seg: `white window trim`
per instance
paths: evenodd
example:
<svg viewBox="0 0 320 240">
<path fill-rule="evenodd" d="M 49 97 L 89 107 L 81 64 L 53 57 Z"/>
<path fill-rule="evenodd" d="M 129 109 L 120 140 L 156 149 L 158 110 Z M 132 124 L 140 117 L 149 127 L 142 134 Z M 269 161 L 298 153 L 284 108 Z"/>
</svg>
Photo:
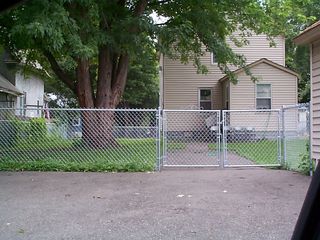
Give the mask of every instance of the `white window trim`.
<svg viewBox="0 0 320 240">
<path fill-rule="evenodd" d="M 211 103 L 211 111 L 213 108 L 213 101 L 212 96 L 213 98 L 212 92 L 213 94 L 212 88 L 208 88 L 204 87 L 202 88 L 198 88 L 198 108 L 201 109 L 201 104 L 199 103 L 204 102 L 208 102 L 210 101 Z M 201 90 L 210 90 L 211 94 L 210 93 L 211 97 L 211 100 L 205 100 L 201 100 L 201 94 L 200 96 Z"/>
<path fill-rule="evenodd" d="M 211 52 L 210 55 L 210 59 L 211 65 L 217 65 L 218 63 L 217 62 L 213 62 L 213 54 L 215 54 Z"/>
<path fill-rule="evenodd" d="M 257 83 L 255 86 L 255 109 L 259 109 L 257 107 L 257 99 L 270 99 L 270 109 L 272 109 L 273 102 L 272 99 L 272 84 L 270 83 Z M 258 98 L 257 93 L 257 86 L 260 85 L 269 85 L 270 87 L 270 98 Z"/>
</svg>

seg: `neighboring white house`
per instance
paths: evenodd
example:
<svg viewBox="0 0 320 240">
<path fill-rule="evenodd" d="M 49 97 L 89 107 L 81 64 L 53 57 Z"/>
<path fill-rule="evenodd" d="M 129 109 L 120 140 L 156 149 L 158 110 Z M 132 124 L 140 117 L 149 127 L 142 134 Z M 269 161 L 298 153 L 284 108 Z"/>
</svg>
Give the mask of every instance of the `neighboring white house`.
<svg viewBox="0 0 320 240">
<path fill-rule="evenodd" d="M 23 92 L 22 92 L 17 88 L 3 76 L 0 73 L 0 108 L 13 108 L 15 105 L 16 100 L 21 96 L 23 95 Z"/>
<path fill-rule="evenodd" d="M 21 109 L 40 108 L 44 105 L 44 82 L 39 77 L 34 74 L 23 74 L 22 66 L 13 61 L 9 59 L 7 54 L 2 54 L 0 62 L 0 108 L 17 108 Z M 24 114 L 29 117 L 36 117 L 40 112 L 36 110 L 34 111 L 28 110 L 30 111 L 24 111 L 23 115 Z M 21 114 L 21 110 L 17 112 Z"/>
<path fill-rule="evenodd" d="M 320 160 L 320 20 L 306 29 L 299 35 L 294 39 L 294 42 L 299 45 L 310 45 L 310 65 L 311 87 L 311 119 L 312 123 L 311 125 L 311 129 L 312 145 L 311 143 L 312 158 L 318 161 Z"/>
</svg>

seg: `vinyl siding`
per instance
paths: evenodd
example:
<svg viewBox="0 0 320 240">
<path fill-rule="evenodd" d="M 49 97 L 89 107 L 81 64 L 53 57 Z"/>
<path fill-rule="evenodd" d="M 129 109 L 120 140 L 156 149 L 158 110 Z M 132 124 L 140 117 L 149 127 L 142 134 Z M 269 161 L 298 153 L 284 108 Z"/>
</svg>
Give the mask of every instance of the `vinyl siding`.
<svg viewBox="0 0 320 240">
<path fill-rule="evenodd" d="M 179 60 L 172 60 L 165 56 L 163 59 L 163 100 L 165 109 L 193 109 L 198 108 L 198 88 L 212 88 L 213 97 L 213 109 L 221 109 L 223 108 L 221 84 L 217 81 L 224 76 L 224 75 L 217 66 L 218 65 L 211 64 L 211 60 L 210 53 L 206 53 L 201 59 L 201 62 L 206 65 L 209 71 L 208 74 L 197 74 L 196 68 L 190 63 L 185 65 L 181 64 Z M 229 40 L 229 43 L 236 53 L 243 54 L 246 58 L 248 64 L 262 58 L 266 58 L 279 64 L 284 65 L 284 59 L 285 43 L 283 37 L 275 37 L 276 47 L 271 47 L 266 35 L 255 35 L 247 38 L 251 44 L 240 48 L 236 47 Z M 236 67 L 231 67 L 232 71 L 236 69 Z"/>
<path fill-rule="evenodd" d="M 253 75 L 258 78 L 257 84 L 271 84 L 271 93 L 272 109 L 280 109 L 284 105 L 288 105 L 297 104 L 297 77 L 272 66 L 268 64 L 263 62 L 255 66 L 250 69 Z M 247 109 L 252 110 L 256 109 L 256 84 L 251 80 L 250 76 L 246 75 L 244 71 L 238 74 L 238 84 L 230 84 L 230 109 Z"/>
<path fill-rule="evenodd" d="M 251 68 L 251 73 L 259 79 L 258 83 L 262 83 L 271 84 L 271 109 L 279 109 L 284 105 L 292 105 L 297 104 L 297 77 L 272 66 L 266 63 L 261 63 Z M 244 72 L 238 74 L 238 84 L 230 84 L 230 110 L 256 110 L 256 84 Z M 262 123 L 266 122 L 266 120 L 271 121 L 265 114 L 257 113 L 253 113 L 250 119 L 246 114 L 240 115 L 230 120 L 232 125 L 242 127 L 246 126 L 249 127 L 255 127 L 251 126 L 255 121 L 259 126 L 264 126 Z M 293 114 L 286 123 L 286 129 L 294 129 L 298 121 L 298 117 L 297 114 Z M 272 122 L 269 123 L 268 127 L 276 129 L 278 128 L 278 117 L 272 117 Z"/>
<path fill-rule="evenodd" d="M 274 62 L 284 66 L 285 64 L 285 42 L 284 37 L 280 36 L 273 39 L 276 46 L 270 47 L 270 41 L 268 40 L 266 35 L 262 34 L 260 35 L 254 35 L 247 38 L 249 45 L 244 46 L 239 48 L 239 47 L 234 46 L 233 42 L 228 41 L 229 45 L 233 48 L 236 53 L 241 54 L 245 56 L 248 64 L 253 62 L 262 58 L 266 58 Z"/>
<path fill-rule="evenodd" d="M 312 79 L 311 93 L 312 97 L 312 130 L 311 134 L 312 138 L 312 157 L 316 159 L 320 159 L 320 41 L 316 41 L 318 42 L 313 43 L 311 47 L 312 49 L 311 69 Z"/>
<path fill-rule="evenodd" d="M 224 81 L 221 83 L 222 99 L 222 109 L 227 109 L 227 105 L 226 102 L 230 100 L 229 98 L 230 94 L 227 94 L 228 88 L 227 90 L 227 86 L 231 85 L 230 84 L 228 81 Z"/>
<path fill-rule="evenodd" d="M 187 139 L 190 137 L 192 137 L 192 132 L 202 131 L 207 133 L 211 126 L 216 126 L 219 121 L 219 112 L 211 111 L 196 111 L 198 110 L 192 111 L 166 111 L 165 109 L 163 117 L 164 128 L 166 132 L 189 132 L 191 135 L 188 134 L 184 135 L 176 135 L 177 140 Z M 208 136 L 202 138 L 204 140 L 208 139 Z M 173 135 L 171 135 L 171 140 L 173 139 Z M 216 130 L 217 132 L 217 127 Z"/>
</svg>

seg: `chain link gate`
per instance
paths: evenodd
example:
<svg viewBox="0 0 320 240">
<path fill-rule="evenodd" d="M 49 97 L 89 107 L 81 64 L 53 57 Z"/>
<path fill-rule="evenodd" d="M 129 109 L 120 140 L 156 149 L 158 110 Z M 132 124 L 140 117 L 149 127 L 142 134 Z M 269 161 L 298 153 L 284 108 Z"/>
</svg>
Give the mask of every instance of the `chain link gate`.
<svg viewBox="0 0 320 240">
<path fill-rule="evenodd" d="M 220 166 L 220 110 L 163 110 L 163 132 L 162 136 L 163 160 L 163 167 L 216 167 Z"/>
<path fill-rule="evenodd" d="M 295 105 L 287 106 L 283 106 L 282 110 L 283 120 L 282 124 L 283 132 L 283 155 L 284 165 L 287 169 L 297 171 L 302 171 L 311 175 L 313 170 L 313 163 L 311 158 L 310 147 L 310 104 L 308 103 L 302 103 Z"/>
<path fill-rule="evenodd" d="M 224 163 L 224 167 L 260 166 L 272 167 L 275 166 L 281 166 L 281 114 L 280 110 L 225 110 L 222 112 L 223 118 L 223 139 L 222 148 Z"/>
</svg>

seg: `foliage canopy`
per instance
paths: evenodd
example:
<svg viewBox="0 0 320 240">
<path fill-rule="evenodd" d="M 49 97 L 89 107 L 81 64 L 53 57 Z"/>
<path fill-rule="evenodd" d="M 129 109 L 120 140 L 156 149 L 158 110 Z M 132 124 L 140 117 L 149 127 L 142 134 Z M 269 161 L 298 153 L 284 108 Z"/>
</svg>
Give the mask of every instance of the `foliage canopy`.
<svg viewBox="0 0 320 240">
<path fill-rule="evenodd" d="M 271 36 L 283 33 L 286 25 L 279 21 L 280 17 L 277 6 L 283 1 L 234 0 L 204 0 L 200 1 L 192 0 L 110 0 L 106 1 L 90 0 L 31 0 L 16 8 L 11 10 L 0 16 L 0 42 L 9 49 L 20 60 L 25 60 L 28 65 L 35 66 L 39 62 L 43 69 L 56 75 L 58 79 L 76 95 L 81 107 L 98 108 L 105 108 L 116 107 L 121 100 L 126 85 L 129 66 L 148 49 L 155 49 L 175 59 L 179 59 L 182 63 L 193 62 L 200 72 L 206 72 L 206 68 L 200 63 L 200 57 L 207 51 L 214 52 L 221 69 L 232 77 L 227 64 L 231 64 L 241 67 L 245 66 L 245 59 L 241 56 L 234 53 L 224 40 L 237 30 L 242 31 L 242 39 L 233 39 L 237 45 L 247 44 L 245 38 L 249 30 L 258 34 L 264 32 Z M 165 21 L 157 24 L 151 14 L 163 17 Z"/>
</svg>

